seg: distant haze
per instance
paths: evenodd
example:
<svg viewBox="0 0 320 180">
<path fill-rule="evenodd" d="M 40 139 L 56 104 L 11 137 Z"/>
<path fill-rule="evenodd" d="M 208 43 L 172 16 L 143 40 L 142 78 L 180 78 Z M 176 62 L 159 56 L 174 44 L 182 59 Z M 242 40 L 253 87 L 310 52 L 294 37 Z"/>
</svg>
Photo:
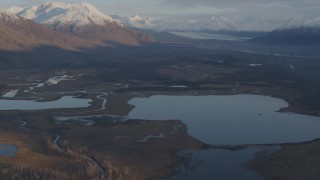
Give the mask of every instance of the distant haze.
<svg viewBox="0 0 320 180">
<path fill-rule="evenodd" d="M 184 0 L 91 0 L 86 1 L 92 4 L 102 11 L 108 14 L 116 14 L 122 16 L 128 16 L 134 14 L 153 15 L 151 14 L 174 15 L 192 14 L 194 16 L 203 14 L 233 16 L 243 16 L 275 18 L 286 18 L 305 15 L 316 14 L 320 12 L 320 0 L 267 0 L 269 1 L 261 0 Z M 27 6 L 38 5 L 49 0 L 12 0 L 8 1 L 0 1 L 0 8 L 4 9 L 14 5 L 26 7 Z M 83 2 L 83 0 L 60 0 L 60 2 L 67 2 L 76 3 Z"/>
<path fill-rule="evenodd" d="M 307 26 L 310 27 L 320 26 L 320 0 L 270 0 L 268 1 L 262 0 L 173 0 L 88 0 L 86 1 L 91 4 L 100 11 L 129 26 L 144 29 L 151 29 L 159 31 L 219 31 L 223 30 L 232 31 L 260 31 L 269 32 L 280 28 L 281 29 L 291 27 Z M 48 1 L 44 0 L 12 0 L 10 1 L 0 2 L 0 8 L 5 9 L 12 6 L 25 7 L 39 6 Z M 63 3 L 81 3 L 83 0 L 59 0 Z M 11 12 L 21 8 L 10 8 Z"/>
</svg>

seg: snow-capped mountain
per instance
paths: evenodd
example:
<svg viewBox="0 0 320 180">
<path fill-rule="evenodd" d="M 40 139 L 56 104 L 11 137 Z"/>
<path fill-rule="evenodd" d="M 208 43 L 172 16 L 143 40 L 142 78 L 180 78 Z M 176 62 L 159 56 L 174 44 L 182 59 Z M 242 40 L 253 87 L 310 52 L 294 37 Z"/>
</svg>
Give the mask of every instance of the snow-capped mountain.
<svg viewBox="0 0 320 180">
<path fill-rule="evenodd" d="M 320 16 L 314 15 L 312 16 L 302 16 L 289 19 L 284 25 L 277 29 L 261 37 L 258 37 L 250 41 L 255 42 L 269 44 L 292 45 L 308 45 L 319 46 L 320 44 Z"/>
<path fill-rule="evenodd" d="M 145 17 L 137 15 L 132 15 L 134 16 L 126 17 L 112 16 L 129 26 L 145 29 L 150 29 L 158 31 L 258 31 L 269 32 L 274 30 L 282 26 L 287 23 L 287 20 L 279 19 L 256 18 L 240 17 L 235 16 L 233 17 L 220 16 L 204 17 L 168 17 L 164 18 L 154 17 Z"/>
<path fill-rule="evenodd" d="M 192 31 L 213 30 L 230 30 L 234 29 L 229 18 L 222 16 L 214 16 L 210 18 L 203 19 L 201 18 L 158 18 L 144 17 L 137 15 L 133 15 L 129 17 L 112 16 L 125 24 L 137 28 L 146 29 L 150 29 L 158 31 Z"/>
<path fill-rule="evenodd" d="M 77 36 L 82 38 L 99 41 L 108 42 L 121 43 L 119 44 L 137 45 L 141 43 L 147 42 L 151 42 L 154 40 L 151 37 L 141 32 L 134 30 L 128 28 L 118 20 L 111 17 L 99 11 L 95 7 L 88 3 L 83 3 L 77 4 L 54 2 L 46 3 L 39 6 L 35 6 L 28 8 L 23 9 L 19 11 L 19 7 L 13 7 L 6 10 L 13 12 L 19 16 L 26 18 L 38 23 L 44 24 L 49 27 L 56 31 Z"/>
<path fill-rule="evenodd" d="M 133 15 L 129 17 L 128 20 L 128 24 L 135 27 L 140 28 L 144 28 L 151 27 L 153 26 L 152 22 L 153 20 L 151 18 L 147 17 L 148 18 L 143 18 L 138 15 Z"/>
<path fill-rule="evenodd" d="M 23 9 L 15 13 L 20 16 L 34 21 L 43 24 L 55 24 L 53 25 L 62 24 L 71 24 L 75 26 L 81 26 L 90 24 L 101 25 L 105 25 L 105 23 L 115 23 L 122 26 L 121 22 L 99 11 L 94 7 L 90 4 L 86 3 L 74 4 L 55 2 L 51 2 L 49 3 L 44 3 L 38 7 L 34 7 Z M 12 11 L 19 9 L 15 7 Z"/>
<path fill-rule="evenodd" d="M 208 30 L 233 30 L 235 29 L 232 24 L 230 19 L 226 17 L 222 16 L 213 16 L 210 20 L 208 24 L 207 23 L 207 27 L 204 27 Z"/>
<path fill-rule="evenodd" d="M 176 24 L 177 25 L 176 27 L 172 26 L 171 25 L 172 29 L 175 29 L 180 31 L 187 28 L 192 31 L 207 31 L 207 30 L 211 31 L 230 30 L 234 30 L 234 28 L 232 24 L 231 23 L 230 19 L 224 16 L 212 16 L 214 17 L 203 19 L 197 19 L 195 18 L 191 19 L 187 19 L 181 22 Z"/>
<path fill-rule="evenodd" d="M 0 49 L 5 50 L 13 51 L 22 50 L 26 50 L 42 46 L 49 46 L 56 47 L 64 49 L 72 50 L 76 50 L 82 48 L 86 48 L 98 46 L 106 46 L 101 43 L 84 40 L 73 36 L 68 36 L 61 33 L 55 31 L 40 24 L 34 22 L 30 20 L 25 19 L 14 14 L 9 11 L 0 12 Z"/>
<path fill-rule="evenodd" d="M 116 19 L 129 26 L 144 29 L 149 29 L 159 31 L 249 31 L 266 32 L 270 32 L 280 28 L 305 27 L 311 27 L 320 26 L 320 16 L 311 16 L 297 17 L 289 19 L 281 19 L 258 17 L 242 17 L 234 16 L 228 17 L 224 16 L 202 17 L 147 17 L 136 15 L 128 17 L 112 16 Z"/>
<path fill-rule="evenodd" d="M 136 14 L 128 17 L 124 17 L 117 15 L 112 15 L 113 18 L 118 20 L 124 24 L 128 26 L 137 28 L 146 29 L 153 29 L 155 28 L 153 22 L 154 24 L 154 20 L 152 18 L 148 17 L 142 17 L 139 15 Z"/>
<path fill-rule="evenodd" d="M 33 40 L 28 38 L 12 28 L 11 24 L 17 23 L 21 20 L 18 17 L 7 12 L 0 12 L 0 48 L 1 50 L 12 51 L 23 50 L 21 49 L 31 48 L 32 46 L 36 46 L 36 42 Z M 28 43 L 23 43 L 26 42 Z"/>
<path fill-rule="evenodd" d="M 4 12 L 12 14 L 16 14 L 22 11 L 23 10 L 25 9 L 17 6 L 13 6 L 9 8 Z"/>
<path fill-rule="evenodd" d="M 280 29 L 290 29 L 303 27 L 308 28 L 316 27 L 320 27 L 320 15 L 314 15 L 310 16 L 302 16 L 294 18 L 290 18 L 287 22 L 286 24 L 279 28 Z"/>
<path fill-rule="evenodd" d="M 253 42 L 267 44 L 290 45 L 294 45 L 299 46 L 303 45 L 310 46 L 320 46 L 320 15 L 309 15 L 307 16 L 300 16 L 292 18 L 288 20 L 280 27 L 273 31 L 268 33 L 264 36 L 255 38 L 249 41 Z"/>
<path fill-rule="evenodd" d="M 5 11 L 1 12 L 0 10 L 0 21 L 3 23 L 11 23 L 9 24 L 20 23 L 18 22 L 24 20 L 20 17 L 9 11 Z"/>
</svg>

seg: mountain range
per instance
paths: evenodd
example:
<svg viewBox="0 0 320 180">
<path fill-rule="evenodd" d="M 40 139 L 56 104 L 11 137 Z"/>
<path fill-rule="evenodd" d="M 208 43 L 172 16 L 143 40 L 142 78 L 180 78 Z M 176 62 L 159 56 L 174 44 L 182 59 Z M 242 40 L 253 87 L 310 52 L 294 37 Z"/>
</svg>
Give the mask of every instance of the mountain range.
<svg viewBox="0 0 320 180">
<path fill-rule="evenodd" d="M 158 31 L 219 31 L 223 30 L 228 31 L 256 31 L 269 32 L 279 28 L 287 24 L 289 20 L 279 19 L 257 18 L 239 17 L 236 16 L 232 17 L 220 16 L 190 17 L 168 17 L 164 18 L 158 17 L 151 17 L 145 16 L 135 15 L 128 17 L 122 17 L 117 15 L 115 16 L 111 16 L 129 26 L 144 29 L 150 29 Z"/>
<path fill-rule="evenodd" d="M 190 31 L 213 30 L 233 30 L 235 29 L 228 18 L 223 16 L 214 16 L 208 19 L 204 19 L 182 18 L 168 18 L 162 19 L 156 18 L 156 19 L 149 17 L 140 17 L 142 16 L 136 14 L 129 17 L 113 16 L 116 20 L 117 19 L 125 24 L 129 26 L 138 28 L 143 29 L 149 29 L 159 31 Z"/>
<path fill-rule="evenodd" d="M 259 31 L 270 32 L 277 29 L 293 26 L 320 26 L 320 15 L 294 17 L 289 19 L 284 19 L 257 17 L 233 16 L 189 16 L 185 15 L 173 17 L 169 16 L 162 17 L 158 16 L 148 17 L 150 16 L 141 16 L 137 14 L 127 17 L 116 15 L 107 15 L 101 12 L 89 3 L 81 3 L 77 4 L 54 2 L 49 2 L 41 5 L 25 8 L 14 6 L 5 11 L 47 26 L 57 31 L 68 33 L 82 37 L 93 39 L 101 39 L 100 33 L 107 31 L 111 36 L 104 39 L 116 42 L 122 40 L 113 39 L 114 33 L 115 31 L 124 35 L 132 37 L 131 42 L 136 43 L 148 41 L 148 37 L 130 29 L 129 27 L 133 27 L 143 29 L 150 29 L 158 31 L 168 31 L 172 30 L 181 31 L 199 31 L 208 30 L 217 31 L 221 30 L 244 31 Z M 98 34 L 89 32 L 87 25 L 92 29 L 97 29 Z"/>
<path fill-rule="evenodd" d="M 307 46 L 320 46 L 320 16 L 302 16 L 304 17 L 293 18 L 289 19 L 286 24 L 279 28 L 260 37 L 252 38 L 249 42 L 261 43 L 265 44 L 278 45 L 288 45 L 293 46 L 291 45 L 302 46 L 300 45 Z"/>
<path fill-rule="evenodd" d="M 271 44 L 289 44 L 291 43 L 316 44 L 320 35 L 320 16 L 307 16 L 292 18 L 287 20 L 279 19 L 236 17 L 216 16 L 196 18 L 186 17 L 165 18 L 153 17 L 143 17 L 138 15 L 134 15 L 127 17 L 123 17 L 116 15 L 107 15 L 98 10 L 89 3 L 81 3 L 77 4 L 54 2 L 49 2 L 41 5 L 25 8 L 14 6 L 0 13 L 0 49 L 13 50 L 25 50 L 40 46 L 53 46 L 70 50 L 75 50 L 100 46 L 111 46 L 115 44 L 134 45 L 140 45 L 146 43 L 151 43 L 155 41 L 147 32 L 153 32 L 139 29 L 146 29 L 160 31 L 200 31 L 215 32 L 219 31 L 238 32 L 243 31 L 270 32 L 263 36 L 255 38 L 250 42 L 259 42 Z"/>
<path fill-rule="evenodd" d="M 158 19 L 155 20 L 149 17 L 143 18 L 137 15 L 135 15 L 128 18 L 123 18 L 115 17 L 128 25 L 139 28 L 152 29 L 159 31 L 185 31 L 206 32 L 234 34 L 236 35 L 240 33 L 248 35 L 254 38 L 248 41 L 249 42 L 276 45 L 301 45 L 320 46 L 320 15 L 307 16 L 303 16 L 292 18 L 286 20 L 261 18 L 252 18 L 238 17 L 230 18 L 223 16 L 214 16 L 210 18 L 194 19 L 188 19 L 188 18 L 177 21 L 173 19 L 167 22 Z"/>
<path fill-rule="evenodd" d="M 320 15 L 314 15 L 298 16 L 293 18 L 285 19 L 281 19 L 261 17 L 221 16 L 204 16 L 196 17 L 198 16 L 191 17 L 187 16 L 177 17 L 173 17 L 169 16 L 165 17 L 154 17 L 135 15 L 128 17 L 122 17 L 117 15 L 115 16 L 111 16 L 129 26 L 138 28 L 143 29 L 150 29 L 158 31 L 222 31 L 220 30 L 229 31 L 240 31 L 263 32 L 270 32 L 279 29 L 283 29 L 301 27 L 311 27 L 320 26 Z"/>
<path fill-rule="evenodd" d="M 263 36 L 254 38 L 248 41 L 250 42 L 266 44 L 275 45 L 279 45 L 300 46 L 320 46 L 320 27 L 308 27 L 300 26 L 298 27 L 294 27 L 288 28 L 278 29 L 267 34 Z"/>
<path fill-rule="evenodd" d="M 35 6 L 28 8 L 12 7 L 1 13 L 0 19 L 3 35 L 1 35 L 1 40 L 11 42 L 2 49 L 22 49 L 26 49 L 41 45 L 56 46 L 67 49 L 82 48 L 97 46 L 104 46 L 116 44 L 133 45 L 139 45 L 145 43 L 150 43 L 154 41 L 152 37 L 140 31 L 128 27 L 119 21 L 101 12 L 91 5 L 87 3 L 74 4 L 54 2 L 52 3 L 45 3 L 39 6 Z M 20 38 L 16 38 L 14 34 L 19 34 Z M 20 39 L 25 39 L 20 42 Z"/>
<path fill-rule="evenodd" d="M 73 36 L 69 36 L 55 31 L 49 28 L 43 26 L 34 22 L 15 15 L 8 12 L 0 12 L 0 49 L 18 51 L 22 50 L 26 50 L 41 46 L 52 46 L 70 50 L 78 50 L 82 48 L 88 48 L 96 46 L 108 46 L 102 43 L 93 41 L 89 41 L 79 38 Z"/>
</svg>

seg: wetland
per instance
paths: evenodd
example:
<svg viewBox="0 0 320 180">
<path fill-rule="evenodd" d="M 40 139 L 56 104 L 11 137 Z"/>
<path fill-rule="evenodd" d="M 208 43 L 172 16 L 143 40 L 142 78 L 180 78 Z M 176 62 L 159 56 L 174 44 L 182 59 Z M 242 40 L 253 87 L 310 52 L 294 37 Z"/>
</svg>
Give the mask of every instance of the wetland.
<svg viewBox="0 0 320 180">
<path fill-rule="evenodd" d="M 309 173 L 311 177 L 320 177 L 317 168 L 320 163 L 318 156 L 319 143 L 320 109 L 319 82 L 320 62 L 315 58 L 278 56 L 271 54 L 260 54 L 238 51 L 210 49 L 211 43 L 201 42 L 209 48 L 202 48 L 197 45 L 184 45 L 160 44 L 141 47 L 121 47 L 106 49 L 96 49 L 89 52 L 72 52 L 51 48 L 36 49 L 28 53 L 1 52 L 0 90 L 3 96 L 0 100 L 0 143 L 6 145 L 15 145 L 15 156 L 0 155 L 0 175 L 5 178 L 10 178 L 14 174 L 23 179 L 33 179 L 40 174 L 42 179 L 115 179 L 119 180 L 136 179 L 204 179 L 204 177 L 226 179 L 236 179 L 240 177 L 247 179 L 298 179 Z M 314 167 L 310 174 L 309 166 Z M 289 167 L 282 171 L 277 170 L 285 167 Z"/>
</svg>

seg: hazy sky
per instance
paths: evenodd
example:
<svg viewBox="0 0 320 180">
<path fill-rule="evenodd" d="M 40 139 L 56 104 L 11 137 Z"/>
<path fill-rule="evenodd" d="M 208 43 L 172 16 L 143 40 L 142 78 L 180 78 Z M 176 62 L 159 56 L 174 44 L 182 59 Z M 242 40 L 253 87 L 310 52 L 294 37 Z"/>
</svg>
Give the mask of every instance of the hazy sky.
<svg viewBox="0 0 320 180">
<path fill-rule="evenodd" d="M 197 15 L 201 14 L 224 15 L 254 16 L 264 17 L 262 16 L 273 17 L 283 17 L 285 18 L 305 14 L 320 14 L 320 0 L 86 0 L 61 0 L 58 2 L 72 2 L 70 3 L 88 2 L 92 4 L 102 11 L 108 14 L 125 16 L 135 14 L 168 14 L 172 15 L 192 14 Z M 13 5 L 22 6 L 27 6 L 38 5 L 44 2 L 50 2 L 47 0 L 0 0 L 0 6 L 2 10 Z"/>
</svg>

